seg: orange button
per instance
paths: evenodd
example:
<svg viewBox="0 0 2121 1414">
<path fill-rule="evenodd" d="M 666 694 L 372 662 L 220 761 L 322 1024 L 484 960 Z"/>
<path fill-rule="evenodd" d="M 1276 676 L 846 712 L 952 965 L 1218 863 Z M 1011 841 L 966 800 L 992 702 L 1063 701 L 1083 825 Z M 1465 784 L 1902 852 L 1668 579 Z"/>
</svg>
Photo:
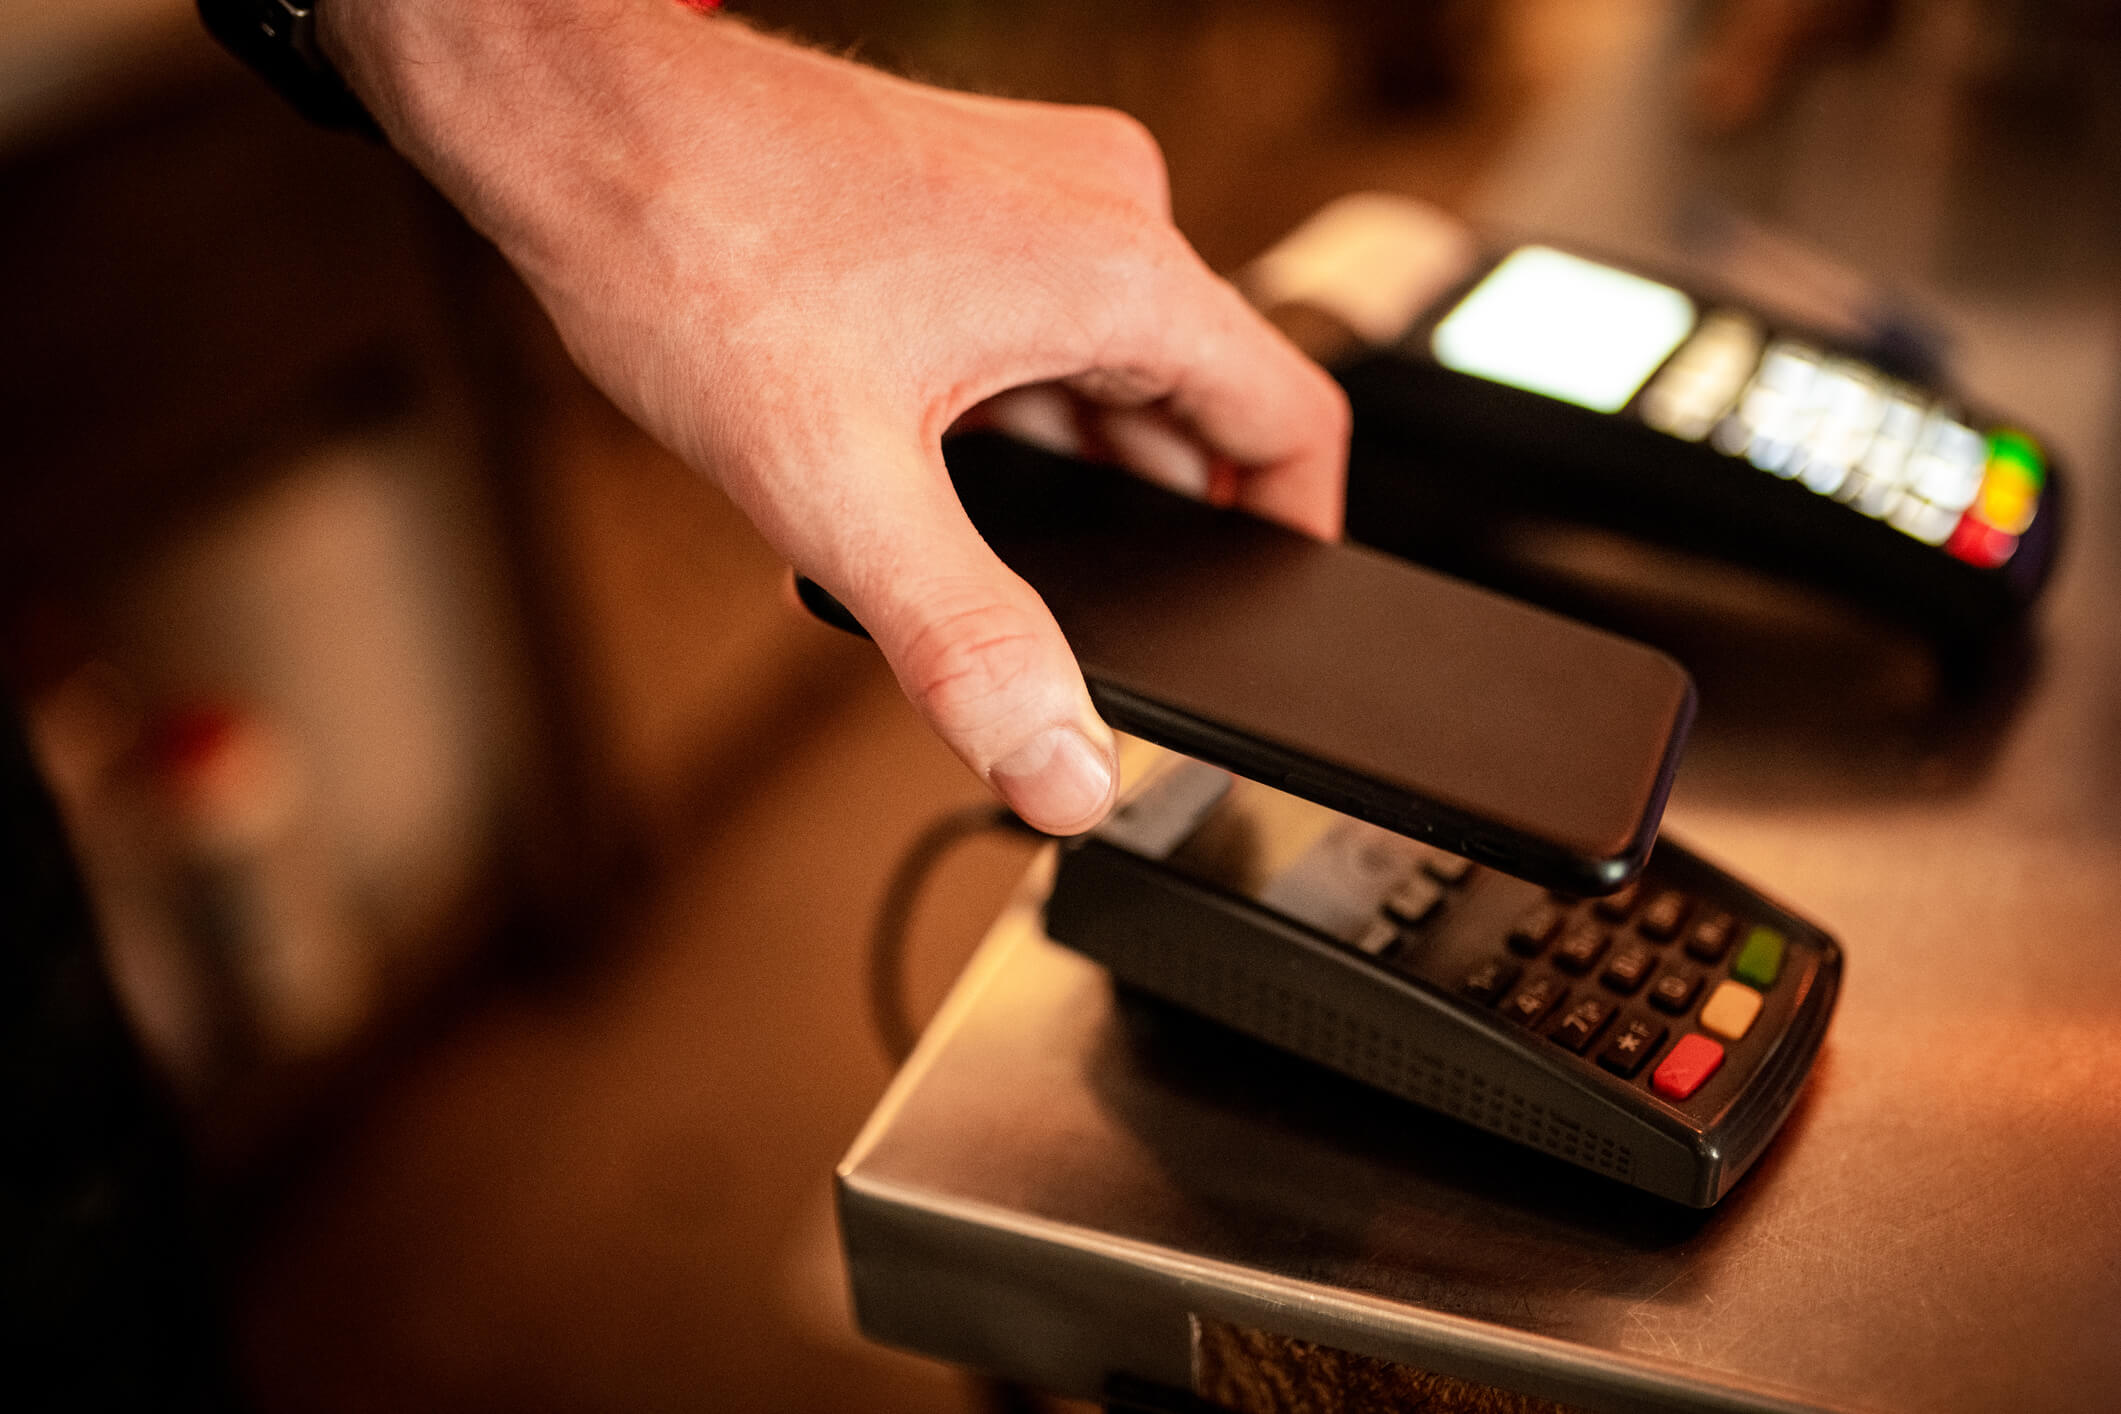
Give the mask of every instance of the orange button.
<svg viewBox="0 0 2121 1414">
<path fill-rule="evenodd" d="M 1705 1036 L 1692 1034 L 1682 1038 L 1655 1070 L 1651 1083 L 1657 1093 L 1671 1100 L 1686 1100 L 1721 1066 L 1725 1053 L 1721 1045 Z"/>
<path fill-rule="evenodd" d="M 1740 1039 L 1749 1031 L 1763 1007 L 1762 993 L 1738 981 L 1724 980 L 1704 1005 L 1700 1014 L 1700 1024 L 1706 1030 L 1733 1042 Z"/>
<path fill-rule="evenodd" d="M 2035 517 L 2040 489 L 2023 468 L 2011 462 L 1999 459 L 1990 461 L 1973 512 L 1979 519 L 2007 534 L 2022 535 Z"/>
</svg>

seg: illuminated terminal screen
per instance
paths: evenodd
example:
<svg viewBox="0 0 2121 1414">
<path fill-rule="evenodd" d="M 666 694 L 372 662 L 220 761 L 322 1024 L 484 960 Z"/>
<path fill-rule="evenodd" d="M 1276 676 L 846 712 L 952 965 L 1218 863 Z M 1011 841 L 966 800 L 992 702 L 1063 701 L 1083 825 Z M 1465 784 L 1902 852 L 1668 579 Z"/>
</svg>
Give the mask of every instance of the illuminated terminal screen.
<svg viewBox="0 0 2121 1414">
<path fill-rule="evenodd" d="M 1699 443 L 1840 502 L 1979 568 L 2006 564 L 2034 518 L 2045 481 L 2045 456 L 2031 436 L 2009 429 L 1974 430 L 1949 405 L 1866 364 L 1767 331 L 1747 313 L 1720 309 L 1702 314 L 1689 296 L 1672 286 L 1549 248 L 1527 245 L 1504 258 L 1435 327 L 1430 344 L 1437 361 L 1453 370 L 1605 413 L 1618 413 L 1632 401 L 1645 423 L 1675 438 Z"/>
</svg>

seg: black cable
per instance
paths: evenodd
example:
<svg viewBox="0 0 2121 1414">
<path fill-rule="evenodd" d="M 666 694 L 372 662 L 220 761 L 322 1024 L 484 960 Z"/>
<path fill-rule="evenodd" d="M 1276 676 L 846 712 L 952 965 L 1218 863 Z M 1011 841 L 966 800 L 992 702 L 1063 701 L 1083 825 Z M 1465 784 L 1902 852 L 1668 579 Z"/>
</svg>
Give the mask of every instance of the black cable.
<svg viewBox="0 0 2121 1414">
<path fill-rule="evenodd" d="M 980 833 L 1004 830 L 1039 837 L 1003 805 L 985 803 L 958 809 L 931 822 L 915 840 L 895 868 L 875 917 L 868 956 L 868 993 L 872 1023 L 883 1048 L 895 1066 L 907 1060 L 920 1033 L 906 998 L 904 965 L 908 944 L 907 930 L 923 883 L 945 854 L 962 841 Z"/>
</svg>

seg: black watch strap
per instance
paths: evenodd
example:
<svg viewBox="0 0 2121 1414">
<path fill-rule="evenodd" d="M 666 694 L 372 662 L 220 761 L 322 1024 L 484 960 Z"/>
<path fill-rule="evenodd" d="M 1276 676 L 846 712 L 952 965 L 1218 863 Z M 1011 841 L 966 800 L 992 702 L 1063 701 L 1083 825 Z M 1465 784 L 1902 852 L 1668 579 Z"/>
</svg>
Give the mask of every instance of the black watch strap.
<svg viewBox="0 0 2121 1414">
<path fill-rule="evenodd" d="M 327 127 L 356 131 L 380 140 L 380 128 L 316 46 L 314 21 L 317 0 L 196 0 L 203 25 L 232 54 L 267 80 L 288 102 L 311 121 Z"/>
</svg>

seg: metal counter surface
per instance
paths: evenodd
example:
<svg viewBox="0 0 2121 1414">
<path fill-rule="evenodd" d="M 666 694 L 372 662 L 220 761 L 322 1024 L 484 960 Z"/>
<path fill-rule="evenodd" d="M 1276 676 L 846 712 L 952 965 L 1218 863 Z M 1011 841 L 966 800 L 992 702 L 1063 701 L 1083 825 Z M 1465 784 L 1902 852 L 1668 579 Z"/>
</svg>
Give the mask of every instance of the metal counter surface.
<svg viewBox="0 0 2121 1414">
<path fill-rule="evenodd" d="M 1028 896 L 999 922 L 936 1025 L 842 1168 L 843 1222 L 863 1324 L 881 1339 L 1088 1396 L 1114 1371 L 1186 1384 L 1190 1315 L 1211 1316 L 1600 1408 L 2092 1408 L 2121 1381 L 2121 995 L 2109 944 L 2121 881 L 2084 868 L 2071 881 L 2005 864 L 2005 891 L 2054 886 L 2044 918 L 2082 966 L 2072 971 L 1971 925 L 1933 942 L 1881 921 L 1852 965 L 1851 988 L 1808 1092 L 1774 1149 L 1717 1210 L 1684 1211 L 1405 1106 L 1206 1026 L 1117 1006 L 1101 970 L 1040 937 Z"/>
</svg>

